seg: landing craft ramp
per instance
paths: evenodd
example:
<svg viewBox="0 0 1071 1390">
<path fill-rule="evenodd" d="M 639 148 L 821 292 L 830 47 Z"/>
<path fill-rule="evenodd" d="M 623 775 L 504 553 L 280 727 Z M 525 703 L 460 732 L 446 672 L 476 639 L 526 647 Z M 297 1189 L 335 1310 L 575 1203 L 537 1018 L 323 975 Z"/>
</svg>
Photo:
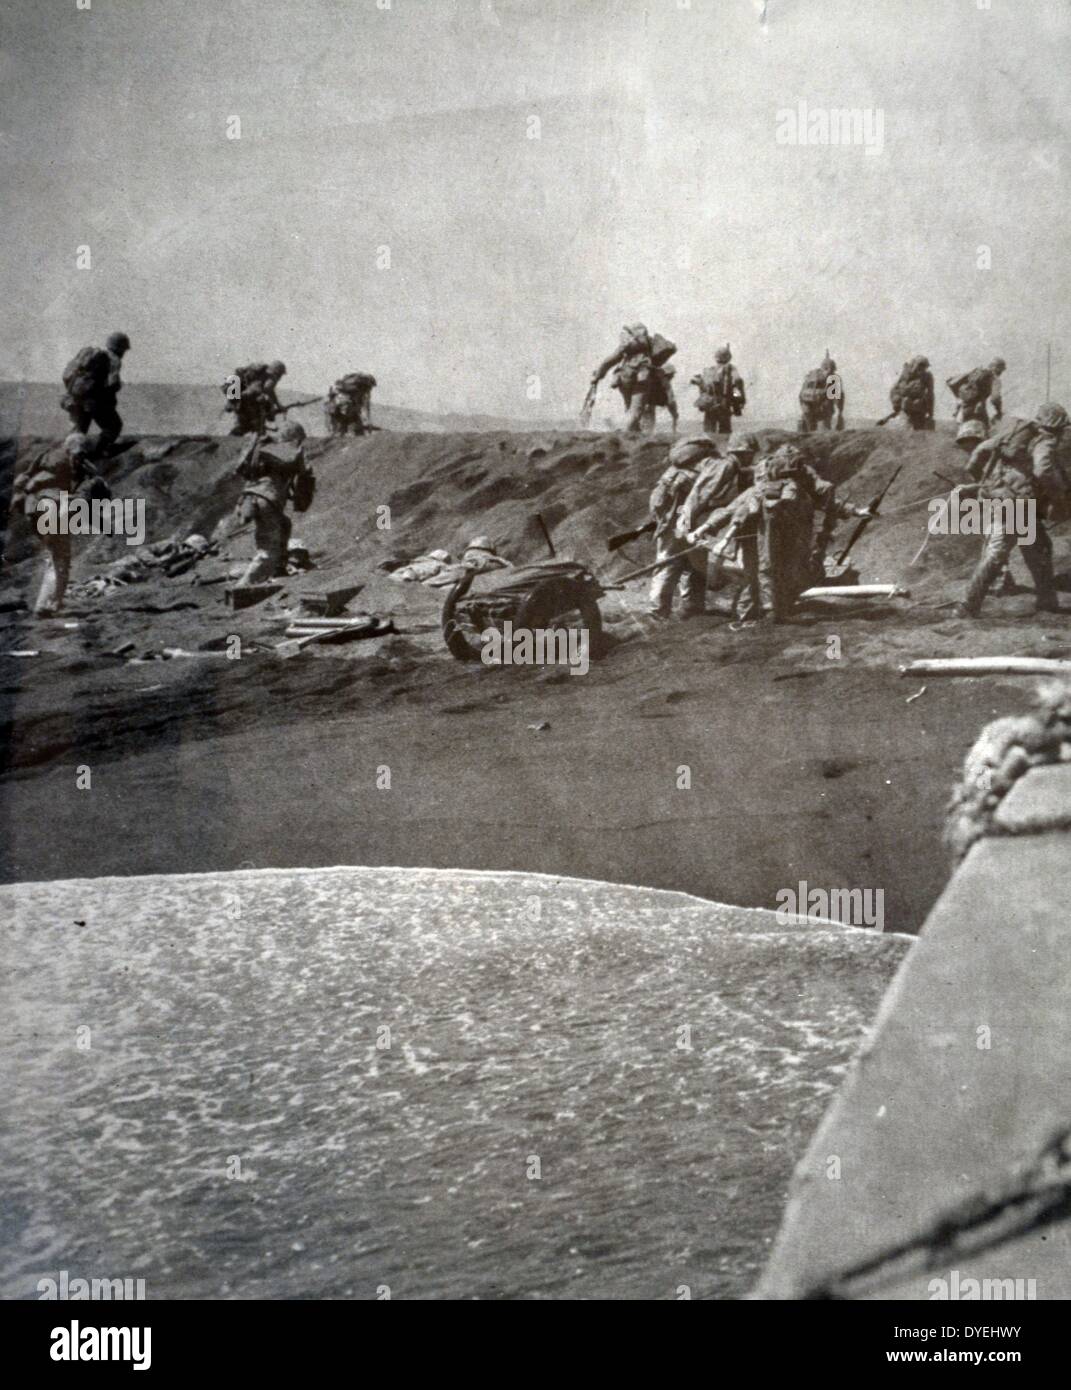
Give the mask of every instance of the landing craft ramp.
<svg viewBox="0 0 1071 1390">
<path fill-rule="evenodd" d="M 1016 783 L 1000 806 L 990 833 L 977 842 L 954 874 L 882 1006 L 873 1043 L 853 1070 L 797 1169 L 785 1221 L 757 1294 L 770 1298 L 800 1298 L 824 1288 L 842 1297 L 902 1300 L 1065 1299 L 1071 1296 L 1071 1223 L 1068 1219 L 1069 1167 L 1045 1149 L 1071 1130 L 1071 942 L 1067 906 L 1071 890 L 1071 766 L 1055 765 L 1033 770 Z M 929 1244 L 847 1281 L 845 1273 L 920 1236 Z"/>
<path fill-rule="evenodd" d="M 778 1221 L 790 1172 L 853 1055 L 910 940 L 714 904 L 679 894 L 542 875 L 407 869 L 338 868 L 75 880 L 0 889 L 8 979 L 0 1065 L 13 1082 L 5 1099 L 0 1295 L 33 1299 L 43 1277 L 143 1278 L 152 1297 L 522 1297 L 722 1297 L 739 1295 L 756 1276 Z"/>
</svg>

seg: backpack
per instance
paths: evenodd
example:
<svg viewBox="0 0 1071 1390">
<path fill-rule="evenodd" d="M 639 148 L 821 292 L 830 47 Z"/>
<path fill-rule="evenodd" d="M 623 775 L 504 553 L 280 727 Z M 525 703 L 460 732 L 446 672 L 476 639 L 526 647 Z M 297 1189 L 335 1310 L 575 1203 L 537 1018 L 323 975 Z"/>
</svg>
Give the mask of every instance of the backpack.
<svg viewBox="0 0 1071 1390">
<path fill-rule="evenodd" d="M 656 366 L 661 366 L 669 360 L 677 351 L 677 345 L 660 334 L 656 333 L 650 340 L 650 353 L 652 361 Z"/>
<path fill-rule="evenodd" d="M 904 402 L 920 405 L 927 404 L 929 396 L 928 369 L 915 366 L 910 362 L 905 364 L 898 379 L 890 393 L 890 401 L 898 410 Z"/>
<path fill-rule="evenodd" d="M 1039 432 L 1039 428 L 1034 421 L 1016 419 L 997 436 L 998 447 L 997 454 L 999 458 L 1011 460 L 1021 459 L 1029 450 Z"/>
<path fill-rule="evenodd" d="M 357 396 L 377 386 L 374 376 L 366 373 L 359 372 L 349 374 L 339 379 L 334 385 L 340 394 Z"/>
<path fill-rule="evenodd" d="M 696 470 L 671 465 L 661 477 L 652 492 L 649 504 L 652 515 L 656 523 L 656 535 L 660 535 L 671 528 L 693 487 L 698 475 Z"/>
<path fill-rule="evenodd" d="M 93 395 L 106 385 L 111 368 L 111 358 L 107 351 L 92 347 L 86 347 L 79 351 L 69 362 L 63 372 L 63 384 L 70 396 L 76 399 L 84 399 Z"/>
<path fill-rule="evenodd" d="M 237 379 L 243 391 L 264 379 L 267 374 L 267 363 L 253 363 L 237 369 L 233 374 Z"/>
<path fill-rule="evenodd" d="M 315 476 L 311 469 L 305 468 L 295 476 L 291 488 L 291 495 L 295 512 L 306 512 L 311 505 L 315 495 L 316 487 L 316 481 Z"/>
<path fill-rule="evenodd" d="M 986 368 L 977 368 L 970 372 L 948 380 L 947 384 L 957 398 L 965 405 L 973 406 L 987 399 L 992 388 L 992 373 Z"/>
<path fill-rule="evenodd" d="M 823 368 L 817 368 L 808 372 L 804 379 L 800 393 L 801 402 L 808 405 L 816 405 L 827 401 L 827 389 L 829 373 Z"/>
<path fill-rule="evenodd" d="M 763 511 L 768 514 L 771 509 L 777 509 L 800 500 L 800 488 L 797 479 L 792 476 L 772 476 L 768 474 L 756 483 L 756 490 L 762 502 Z"/>
</svg>

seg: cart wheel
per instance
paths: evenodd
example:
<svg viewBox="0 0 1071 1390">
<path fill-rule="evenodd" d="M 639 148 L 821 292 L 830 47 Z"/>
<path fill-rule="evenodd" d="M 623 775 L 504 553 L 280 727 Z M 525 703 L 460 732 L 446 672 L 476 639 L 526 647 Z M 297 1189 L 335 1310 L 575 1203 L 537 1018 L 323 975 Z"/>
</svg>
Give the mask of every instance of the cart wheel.
<svg viewBox="0 0 1071 1390">
<path fill-rule="evenodd" d="M 590 649 L 593 655 L 599 651 L 602 634 L 602 618 L 597 600 L 586 586 L 569 583 L 547 583 L 537 588 L 521 605 L 516 621 L 516 628 L 538 629 L 570 628 L 587 630 Z"/>
<path fill-rule="evenodd" d="M 455 615 L 457 605 L 467 592 L 473 581 L 474 572 L 470 572 L 455 584 L 449 593 L 443 607 L 441 622 L 444 641 L 451 655 L 462 661 L 478 660 L 480 656 L 479 636 L 465 618 L 463 613 Z"/>
</svg>

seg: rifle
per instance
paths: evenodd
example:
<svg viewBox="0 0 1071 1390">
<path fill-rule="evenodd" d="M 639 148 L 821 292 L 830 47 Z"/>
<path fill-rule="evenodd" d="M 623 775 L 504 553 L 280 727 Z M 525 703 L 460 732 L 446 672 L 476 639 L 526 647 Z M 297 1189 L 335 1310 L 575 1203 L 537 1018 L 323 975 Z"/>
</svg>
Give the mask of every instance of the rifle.
<svg viewBox="0 0 1071 1390">
<path fill-rule="evenodd" d="M 299 401 L 286 405 L 279 404 L 276 410 L 277 414 L 286 414 L 289 410 L 306 406 L 317 403 L 323 400 L 325 396 L 321 395 L 307 400 Z"/>
<path fill-rule="evenodd" d="M 591 415 L 595 405 L 598 385 L 597 381 L 592 381 L 585 396 L 579 417 L 581 427 L 585 429 L 589 427 Z"/>
<path fill-rule="evenodd" d="M 685 555 L 690 554 L 698 550 L 710 548 L 704 541 L 690 546 L 686 549 L 618 577 L 611 585 L 603 586 L 609 588 L 620 588 L 627 582 L 653 572 L 675 561 Z M 739 527 L 731 523 L 720 540 L 721 551 L 714 559 L 713 565 L 708 575 L 708 579 L 716 576 L 726 561 L 727 543 L 736 537 Z"/>
<path fill-rule="evenodd" d="M 878 427 L 883 426 L 900 413 L 898 408 L 892 411 L 888 414 L 875 422 Z"/>
<path fill-rule="evenodd" d="M 548 548 L 551 558 L 556 558 L 556 551 L 548 529 L 542 514 L 536 513 L 536 519 Z"/>
<path fill-rule="evenodd" d="M 656 523 L 652 520 L 636 528 L 613 536 L 607 540 L 606 545 L 607 551 L 613 552 L 619 549 L 624 545 L 654 531 Z"/>
<path fill-rule="evenodd" d="M 876 495 L 868 505 L 871 515 L 862 517 L 853 529 L 847 543 L 835 559 L 837 565 L 843 564 L 850 552 L 869 524 L 877 515 L 881 503 L 903 468 L 904 464 L 900 464 L 896 469 L 880 492 Z"/>
</svg>

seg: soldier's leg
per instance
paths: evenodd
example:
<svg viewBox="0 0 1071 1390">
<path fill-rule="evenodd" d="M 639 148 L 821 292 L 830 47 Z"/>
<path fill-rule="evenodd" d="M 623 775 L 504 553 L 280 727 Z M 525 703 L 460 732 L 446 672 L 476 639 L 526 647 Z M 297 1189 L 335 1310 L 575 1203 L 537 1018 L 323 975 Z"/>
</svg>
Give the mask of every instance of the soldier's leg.
<svg viewBox="0 0 1071 1390">
<path fill-rule="evenodd" d="M 644 421 L 648 408 L 648 393 L 646 383 L 641 382 L 636 384 L 628 394 L 622 393 L 626 401 L 627 411 L 625 430 L 630 433 L 640 433 L 643 427 Z"/>
<path fill-rule="evenodd" d="M 738 559 L 745 574 L 745 584 L 742 610 L 740 615 L 742 621 L 754 621 L 762 617 L 763 610 L 760 581 L 760 571 L 758 544 L 756 536 L 746 536 L 739 540 L 737 549 Z"/>
<path fill-rule="evenodd" d="M 34 609 L 35 616 L 46 617 L 58 612 L 61 608 L 69 577 L 71 558 L 71 543 L 69 534 L 52 534 L 42 535 L 38 533 L 39 541 L 45 552 L 45 571 Z"/>
<path fill-rule="evenodd" d="M 667 380 L 664 384 L 664 397 L 667 410 L 671 418 L 673 432 L 675 433 L 678 427 L 679 413 L 675 395 L 671 383 Z"/>
<path fill-rule="evenodd" d="M 1036 538 L 1032 545 L 1019 541 L 1023 559 L 1033 580 L 1036 592 L 1036 606 L 1039 611 L 1061 611 L 1055 580 L 1052 543 L 1046 528 L 1039 523 Z"/>
<path fill-rule="evenodd" d="M 701 548 L 686 556 L 680 580 L 680 586 L 683 616 L 695 616 L 706 612 L 706 594 L 708 578 L 709 553 L 706 548 Z"/>
<path fill-rule="evenodd" d="M 1007 564 L 1016 543 L 1015 535 L 1007 533 L 996 525 L 987 537 L 981 558 L 969 582 L 962 609 L 965 616 L 977 616 L 986 595 L 997 576 Z"/>
<path fill-rule="evenodd" d="M 100 433 L 97 448 L 97 456 L 102 457 L 108 456 L 121 436 L 123 423 L 118 413 L 114 397 L 108 397 L 94 404 L 93 418 L 98 426 Z"/>
<path fill-rule="evenodd" d="M 785 523 L 780 517 L 767 518 L 759 544 L 759 569 L 760 591 L 763 607 L 774 622 L 782 622 L 788 617 L 791 607 L 790 582 L 785 566 L 791 562 L 790 538 L 785 535 Z"/>
<path fill-rule="evenodd" d="M 686 562 L 687 561 L 676 556 L 682 545 L 673 538 L 662 537 L 658 540 L 655 559 L 668 561 L 652 573 L 649 594 L 649 607 L 652 614 L 659 617 L 669 617 L 672 609 L 672 599 Z"/>
<path fill-rule="evenodd" d="M 92 409 L 81 402 L 73 401 L 66 408 L 74 430 L 85 435 L 92 425 Z"/>
<path fill-rule="evenodd" d="M 278 548 L 275 558 L 276 569 L 272 577 L 285 576 L 289 559 L 289 549 L 292 532 L 292 521 L 289 515 L 283 514 L 280 517 L 280 524 L 278 540 Z"/>
<path fill-rule="evenodd" d="M 245 517 L 252 510 L 256 551 L 247 569 L 238 581 L 239 586 L 253 585 L 274 577 L 279 573 L 280 558 L 285 556 L 285 545 L 281 545 L 282 515 L 278 509 L 264 498 L 246 498 Z M 285 570 L 285 558 L 282 565 Z"/>
</svg>

